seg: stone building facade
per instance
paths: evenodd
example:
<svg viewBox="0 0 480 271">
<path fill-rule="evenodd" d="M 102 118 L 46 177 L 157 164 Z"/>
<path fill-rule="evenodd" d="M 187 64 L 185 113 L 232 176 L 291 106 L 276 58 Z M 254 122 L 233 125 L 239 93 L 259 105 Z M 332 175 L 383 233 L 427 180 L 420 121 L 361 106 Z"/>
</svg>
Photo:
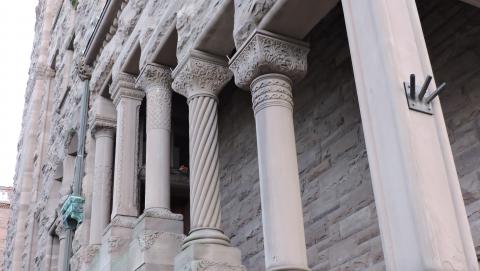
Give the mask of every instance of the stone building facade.
<svg viewBox="0 0 480 271">
<path fill-rule="evenodd" d="M 0 268 L 4 269 L 4 260 L 5 248 L 6 244 L 7 228 L 11 212 L 11 200 L 13 188 L 11 187 L 0 186 L 0 254 Z"/>
<path fill-rule="evenodd" d="M 5 253 L 5 270 L 316 270 L 479 270 L 480 244 L 480 51 L 480 2 L 476 0 L 405 0 L 389 1 L 367 0 L 168 0 L 39 0 L 36 30 L 17 161 L 14 197 Z M 448 85 L 439 98 L 433 94 L 443 81 Z M 428 85 L 428 75 L 436 77 Z"/>
</svg>

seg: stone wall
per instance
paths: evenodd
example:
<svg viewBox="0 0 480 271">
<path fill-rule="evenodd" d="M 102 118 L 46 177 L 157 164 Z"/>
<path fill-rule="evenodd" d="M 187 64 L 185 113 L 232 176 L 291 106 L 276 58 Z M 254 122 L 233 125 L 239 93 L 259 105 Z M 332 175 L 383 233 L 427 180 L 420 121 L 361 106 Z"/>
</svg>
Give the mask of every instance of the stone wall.
<svg viewBox="0 0 480 271">
<path fill-rule="evenodd" d="M 428 48 L 437 83 L 447 82 L 448 88 L 442 96 L 441 101 L 454 157 L 475 245 L 477 256 L 480 256 L 480 64 L 480 9 L 458 2 L 442 0 L 440 5 L 436 5 L 430 1 L 422 1 L 419 6 L 421 13 Z"/>
<path fill-rule="evenodd" d="M 294 115 L 308 251 L 309 264 L 313 270 L 384 270 L 380 238 L 360 117 L 343 15 L 340 4 L 312 30 L 307 39 L 311 44 L 308 75 L 294 90 L 295 108 Z M 42 119 L 48 119 L 49 129 L 43 156 L 41 147 L 36 147 L 34 161 L 37 172 L 33 194 L 37 199 L 29 208 L 27 221 L 35 222 L 26 227 L 32 234 L 26 237 L 23 266 L 30 265 L 32 270 L 44 270 L 48 260 L 45 249 L 50 241 L 49 228 L 55 220 L 56 205 L 50 203 L 69 192 L 52 188 L 57 184 L 53 177 L 57 165 L 64 160 L 71 133 L 77 128 L 82 86 L 75 75 L 73 62 L 82 54 L 100 16 L 106 0 L 80 1 L 75 10 L 70 1 L 40 0 L 37 9 L 37 18 L 30 76 L 27 86 L 22 131 L 18 146 L 17 178 L 22 170 L 19 165 L 23 158 L 24 141 L 31 134 L 40 145 L 45 133 L 41 133 Z M 458 171 L 478 254 L 480 254 L 480 95 L 480 10 L 454 0 L 421 0 L 419 6 L 437 82 L 447 81 L 450 87 L 442 98 L 442 102 Z M 239 90 L 231 82 L 223 91 L 220 98 L 219 128 L 223 218 L 226 233 L 242 251 L 244 263 L 250 271 L 264 270 L 262 230 L 254 118 L 249 93 Z M 96 60 L 90 86 L 93 93 L 91 103 L 109 80 L 112 72 L 116 74 L 126 62 L 131 52 L 139 44 L 142 51 L 139 68 L 144 64 L 155 50 L 159 40 L 174 25 L 178 30 L 177 58 L 181 58 L 193 46 L 214 13 L 221 9 L 222 1 L 192 0 L 177 1 L 131 0 L 125 2 L 115 26 Z M 234 0 L 236 11 L 232 38 L 239 47 L 276 1 L 270 0 Z M 41 90 L 50 95 L 41 96 L 40 115 L 31 117 L 32 94 L 40 82 L 36 79 L 46 71 L 46 65 L 56 70 L 49 80 L 41 81 Z M 90 136 L 87 142 L 86 177 L 83 182 L 87 199 L 91 180 L 93 145 L 94 141 Z M 79 251 L 88 238 L 89 213 L 87 210 L 85 223 L 75 238 L 74 249 Z M 15 224 L 10 222 L 6 253 L 6 270 L 11 270 L 11 265 Z M 53 26 L 43 25 L 48 17 L 56 18 Z M 15 183 L 16 195 L 13 202 L 18 202 L 19 184 Z M 12 221 L 17 221 L 17 210 L 14 203 Z M 45 13 L 53 4 L 55 15 Z M 74 262 L 81 262 L 80 254 L 76 254 Z M 27 254 L 33 244 L 32 255 Z"/>
<path fill-rule="evenodd" d="M 298 158 L 302 192 L 309 265 L 314 271 L 327 270 L 384 270 L 383 256 L 365 145 L 363 135 L 347 39 L 341 6 L 339 6 L 311 31 L 308 38 L 311 44 L 308 75 L 294 90 L 295 107 L 294 112 Z M 480 101 L 480 54 L 480 10 L 457 1 L 442 0 L 438 1 L 418 1 L 419 8 L 437 82 L 448 81 L 448 90 L 441 98 L 466 205 L 478 253 L 480 244 Z M 249 94 L 229 85 L 224 91 L 220 99 L 220 144 L 221 177 L 223 197 L 223 223 L 234 244 L 241 248 L 245 265 L 250 271 L 264 270 L 260 198 L 255 136 L 255 125 Z"/>
</svg>

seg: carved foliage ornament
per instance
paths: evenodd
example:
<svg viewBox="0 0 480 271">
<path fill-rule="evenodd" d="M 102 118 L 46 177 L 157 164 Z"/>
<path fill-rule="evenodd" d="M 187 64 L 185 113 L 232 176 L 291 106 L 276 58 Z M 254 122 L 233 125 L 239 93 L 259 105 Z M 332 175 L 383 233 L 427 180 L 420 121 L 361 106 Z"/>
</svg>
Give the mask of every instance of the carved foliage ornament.
<svg viewBox="0 0 480 271">
<path fill-rule="evenodd" d="M 144 251 L 149 249 L 158 241 L 166 242 L 167 241 L 172 241 L 176 243 L 177 243 L 179 247 L 184 238 L 184 236 L 185 235 L 168 232 L 160 232 L 157 231 L 153 232 L 146 232 L 142 233 L 137 236 L 138 243 L 141 251 Z"/>
<path fill-rule="evenodd" d="M 258 76 L 271 73 L 278 73 L 288 76 L 294 83 L 300 80 L 305 76 L 307 69 L 307 57 L 309 50 L 307 43 L 283 37 L 261 30 L 256 30 L 230 61 L 229 66 L 235 76 L 235 83 L 242 89 L 249 89 L 251 82 Z"/>
<path fill-rule="evenodd" d="M 188 98 L 197 95 L 210 95 L 217 96 L 227 82 L 231 79 L 232 75 L 231 71 L 228 68 L 225 61 L 221 58 L 197 50 L 193 50 L 184 59 L 173 72 L 174 81 L 172 87 L 174 91 Z"/>
<path fill-rule="evenodd" d="M 75 65 L 75 69 L 78 75 L 81 80 L 86 80 L 90 79 L 92 73 L 92 69 L 88 64 L 87 66 L 86 60 L 84 57 L 80 57 L 76 62 Z"/>
<path fill-rule="evenodd" d="M 154 88 L 161 88 L 166 90 L 170 90 L 172 81 L 171 72 L 170 67 L 153 63 L 150 63 L 145 65 L 140 73 L 136 82 L 136 87 L 144 90 L 147 92 Z"/>
</svg>

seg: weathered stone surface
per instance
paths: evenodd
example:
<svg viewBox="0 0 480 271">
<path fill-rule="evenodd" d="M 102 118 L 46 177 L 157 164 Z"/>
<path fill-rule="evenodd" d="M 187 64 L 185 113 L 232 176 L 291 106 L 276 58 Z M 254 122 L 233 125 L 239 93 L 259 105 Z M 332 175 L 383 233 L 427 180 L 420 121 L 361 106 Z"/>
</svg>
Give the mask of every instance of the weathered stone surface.
<svg viewBox="0 0 480 271">
<path fill-rule="evenodd" d="M 341 7 L 337 7 L 311 31 L 307 39 L 310 43 L 307 76 L 293 89 L 294 117 L 309 266 L 314 270 L 385 270 L 367 158 Z M 21 262 L 17 267 L 26 270 L 48 270 L 51 256 L 47 250 L 55 240 L 51 236 L 62 200 L 71 189 L 73 157 L 68 155 L 67 146 L 78 127 L 82 86 L 74 70 L 74 64 L 84 50 L 107 1 L 80 1 L 75 10 L 69 1 L 40 0 L 37 9 L 37 21 L 32 60 L 26 92 L 22 131 L 18 147 L 14 203 L 5 252 L 5 270 L 13 270 L 14 237 L 17 233 L 26 248 L 20 252 Z M 420 0 L 418 4 L 432 64 L 437 82 L 447 81 L 448 88 L 441 100 L 477 253 L 480 257 L 480 64 L 480 10 L 459 2 L 447 0 L 435 1 Z M 241 249 L 244 265 L 251 271 L 264 270 L 263 244 L 254 115 L 250 95 L 229 83 L 219 96 L 219 154 L 222 203 L 222 224 L 233 245 Z M 138 70 L 146 63 L 151 61 L 160 42 L 174 27 L 178 37 L 176 58 L 180 60 L 195 46 L 198 38 L 223 2 L 219 0 L 185 1 L 131 0 L 125 2 L 95 61 L 90 84 L 92 92 L 90 106 L 100 94 L 107 96 L 111 74 L 122 70 L 135 48 L 140 47 Z M 86 163 L 83 196 L 87 199 L 85 221 L 75 234 L 73 267 L 78 270 L 89 269 L 83 263 L 98 252 L 88 247 L 88 229 L 95 140 L 89 136 L 86 148 Z M 235 10 L 233 36 L 238 50 L 276 1 L 271 0 L 234 0 Z M 65 161 L 70 166 L 61 177 L 55 176 L 56 168 Z M 23 183 L 27 170 L 32 175 L 32 183 Z M 14 222 L 20 219 L 27 222 L 18 227 Z M 108 255 L 105 247 L 99 254 Z M 21 163 L 24 159 L 28 162 L 24 168 Z"/>
</svg>

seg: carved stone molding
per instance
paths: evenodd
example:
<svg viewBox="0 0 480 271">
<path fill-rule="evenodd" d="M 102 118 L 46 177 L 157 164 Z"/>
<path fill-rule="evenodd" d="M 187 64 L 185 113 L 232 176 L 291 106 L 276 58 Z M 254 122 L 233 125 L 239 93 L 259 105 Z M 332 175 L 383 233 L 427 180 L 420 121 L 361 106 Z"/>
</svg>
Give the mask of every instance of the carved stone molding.
<svg viewBox="0 0 480 271">
<path fill-rule="evenodd" d="M 236 85 L 243 89 L 248 90 L 252 81 L 258 76 L 271 73 L 278 73 L 289 77 L 294 83 L 300 80 L 305 76 L 307 69 L 307 56 L 309 51 L 308 44 L 304 42 L 284 37 L 262 30 L 256 30 L 243 45 L 230 61 L 229 66 L 234 74 Z"/>
<path fill-rule="evenodd" d="M 113 98 L 113 103 L 117 106 L 121 99 L 122 98 L 128 98 L 142 101 L 143 97 L 144 99 L 145 93 L 135 88 L 135 76 L 125 73 L 119 73 L 114 79 L 110 89 L 110 93 Z"/>
<path fill-rule="evenodd" d="M 89 80 L 91 76 L 92 72 L 92 68 L 88 65 L 86 64 L 86 60 L 83 56 L 79 58 L 78 58 L 76 62 L 75 63 L 75 68 L 76 72 L 81 80 L 83 81 L 85 80 Z"/>
<path fill-rule="evenodd" d="M 147 63 L 142 69 L 136 81 L 136 88 L 143 89 L 146 93 L 153 89 L 158 89 L 160 88 L 164 90 L 170 90 L 172 81 L 171 68 L 166 66 L 154 63 Z"/>
<path fill-rule="evenodd" d="M 253 107 L 255 113 L 269 106 L 275 105 L 279 106 L 283 106 L 293 110 L 292 84 L 291 80 L 287 77 L 281 74 L 268 74 L 256 78 L 251 84 L 252 101 Z"/>
<path fill-rule="evenodd" d="M 215 262 L 207 260 L 201 260 L 199 261 L 195 261 L 191 263 L 191 264 L 184 267 L 183 271 L 246 271 L 245 267 L 241 265 L 232 265 L 224 263 Z"/>
<path fill-rule="evenodd" d="M 108 253 L 111 253 L 119 250 L 127 243 L 126 240 L 123 239 L 117 236 L 113 236 L 107 239 L 108 247 Z"/>
<path fill-rule="evenodd" d="M 191 97 L 199 95 L 205 95 L 216 96 L 228 82 L 232 76 L 232 72 L 228 69 L 226 61 L 219 57 L 196 50 L 192 50 L 180 63 L 174 71 L 172 75 L 174 79 L 172 86 L 174 91 L 190 99 Z"/>
<path fill-rule="evenodd" d="M 179 214 L 172 213 L 171 211 L 163 208 L 150 208 L 145 210 L 142 216 L 149 217 L 160 218 L 172 220 L 182 221 L 183 219 L 183 215 Z"/>
<path fill-rule="evenodd" d="M 136 221 L 136 217 L 125 216 L 121 215 L 116 215 L 111 221 L 107 229 L 110 227 L 115 226 L 130 228 L 134 228 Z"/>
<path fill-rule="evenodd" d="M 88 246 L 87 246 L 83 254 L 83 262 L 87 263 L 91 263 L 93 259 L 96 255 L 100 249 L 101 246 L 99 245 L 90 245 Z"/>
<path fill-rule="evenodd" d="M 138 242 L 140 249 L 142 252 L 151 248 L 157 241 L 164 242 L 173 241 L 179 244 L 183 241 L 185 235 L 181 234 L 174 233 L 168 232 L 160 232 L 156 231 L 152 232 L 146 232 L 148 231 L 141 233 L 138 234 L 136 238 Z"/>
</svg>

